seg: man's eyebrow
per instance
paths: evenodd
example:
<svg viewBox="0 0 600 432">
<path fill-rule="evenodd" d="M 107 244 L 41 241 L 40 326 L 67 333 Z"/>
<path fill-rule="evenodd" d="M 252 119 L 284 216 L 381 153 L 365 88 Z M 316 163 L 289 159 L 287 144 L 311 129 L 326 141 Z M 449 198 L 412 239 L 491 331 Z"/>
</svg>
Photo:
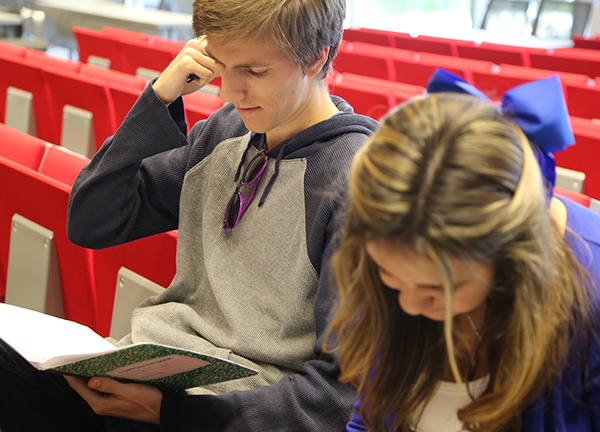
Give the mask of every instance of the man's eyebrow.
<svg viewBox="0 0 600 432">
<path fill-rule="evenodd" d="M 212 54 L 208 48 L 208 46 L 205 46 L 204 48 L 207 55 L 209 57 L 216 63 L 220 64 L 221 65 L 225 65 L 220 61 Z"/>
<path fill-rule="evenodd" d="M 243 64 L 237 64 L 233 66 L 234 68 L 241 69 L 245 69 L 260 68 L 269 67 L 268 63 L 264 62 L 256 61 L 258 62 L 254 62 Z M 216 63 L 220 65 L 225 66 L 225 64 L 219 60 L 212 54 L 208 48 L 208 46 L 205 46 L 205 51 L 208 57 L 210 57 Z"/>
</svg>

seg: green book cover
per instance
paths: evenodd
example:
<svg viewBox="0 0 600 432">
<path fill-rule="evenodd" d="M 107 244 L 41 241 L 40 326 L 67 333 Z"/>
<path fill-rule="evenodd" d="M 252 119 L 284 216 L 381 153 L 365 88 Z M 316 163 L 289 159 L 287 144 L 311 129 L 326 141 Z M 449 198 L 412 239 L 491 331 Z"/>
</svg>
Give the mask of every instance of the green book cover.
<svg viewBox="0 0 600 432">
<path fill-rule="evenodd" d="M 121 347 L 117 347 L 87 327 L 71 321 L 11 305 L 0 303 L 0 337 L 35 367 L 39 369 L 59 373 L 86 377 L 101 376 L 111 377 L 123 382 L 135 382 L 153 385 L 164 390 L 178 390 L 195 387 L 252 376 L 259 372 L 229 361 L 182 349 L 149 343 L 137 344 Z"/>
<path fill-rule="evenodd" d="M 201 354 L 166 346 L 150 344 L 140 344 L 123 347 L 115 351 L 53 367 L 46 370 L 85 377 L 104 376 L 113 378 L 123 382 L 135 382 L 149 384 L 164 390 L 179 390 L 248 377 L 256 374 L 256 371 L 228 361 Z"/>
</svg>

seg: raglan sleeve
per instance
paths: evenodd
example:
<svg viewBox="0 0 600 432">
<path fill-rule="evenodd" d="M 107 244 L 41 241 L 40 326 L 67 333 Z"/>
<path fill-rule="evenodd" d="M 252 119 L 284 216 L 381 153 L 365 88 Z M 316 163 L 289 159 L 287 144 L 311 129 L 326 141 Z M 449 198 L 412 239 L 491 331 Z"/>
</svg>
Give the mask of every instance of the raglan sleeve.
<svg viewBox="0 0 600 432">
<path fill-rule="evenodd" d="M 68 211 L 67 232 L 71 241 L 79 246 L 96 249 L 115 245 L 177 228 L 179 197 L 190 148 L 186 134 L 187 130 L 181 97 L 167 107 L 154 93 L 152 85 L 148 85 L 114 136 L 108 138 L 101 148 L 81 171 L 72 188 Z"/>
<path fill-rule="evenodd" d="M 317 247 L 322 251 L 319 258 L 319 280 L 314 307 L 316 327 L 316 342 L 313 347 L 315 359 L 304 363 L 304 373 L 285 378 L 275 385 L 246 391 L 236 391 L 221 395 L 189 395 L 182 393 L 164 393 L 161 411 L 161 431 L 168 432 L 198 428 L 208 432 L 227 431 L 267 432 L 300 431 L 339 432 L 344 430 L 352 412 L 352 406 L 356 398 L 356 388 L 338 381 L 340 370 L 337 356 L 323 350 L 331 313 L 337 300 L 337 291 L 329 269 L 330 260 L 339 243 L 344 219 L 338 213 L 337 217 L 330 215 L 326 221 L 316 221 L 312 229 L 324 239 Z M 336 341 L 330 340 L 327 345 L 332 346 Z"/>
</svg>

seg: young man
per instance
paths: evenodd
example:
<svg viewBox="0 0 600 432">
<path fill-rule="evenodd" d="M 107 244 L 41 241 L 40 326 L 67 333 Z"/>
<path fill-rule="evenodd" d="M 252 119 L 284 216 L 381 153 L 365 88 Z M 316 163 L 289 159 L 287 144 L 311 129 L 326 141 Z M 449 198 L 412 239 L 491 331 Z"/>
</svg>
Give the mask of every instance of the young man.
<svg viewBox="0 0 600 432">
<path fill-rule="evenodd" d="M 354 153 L 377 126 L 374 120 L 354 114 L 347 102 L 329 95 L 324 79 L 340 44 L 346 0 L 195 0 L 193 26 L 198 39 L 190 41 L 170 66 L 146 89 L 114 137 L 110 137 L 76 181 L 71 198 L 68 227 L 70 240 L 84 247 L 101 248 L 178 228 L 177 275 L 163 295 L 147 300 L 133 313 L 131 334 L 119 343 L 157 342 L 229 359 L 259 370 L 257 376 L 171 394 L 146 385 L 124 384 L 108 379 L 93 378 L 88 382 L 68 377 L 69 384 L 109 426 L 151 428 L 148 424 L 160 424 L 160 430 L 245 431 L 342 431 L 355 401 L 355 390 L 338 382 L 338 360 L 322 352 L 323 338 L 335 299 L 328 268 L 343 221 L 340 195 Z M 222 77 L 221 97 L 229 103 L 207 120 L 197 124 L 187 137 L 181 95 L 200 88 L 216 76 Z"/>
</svg>

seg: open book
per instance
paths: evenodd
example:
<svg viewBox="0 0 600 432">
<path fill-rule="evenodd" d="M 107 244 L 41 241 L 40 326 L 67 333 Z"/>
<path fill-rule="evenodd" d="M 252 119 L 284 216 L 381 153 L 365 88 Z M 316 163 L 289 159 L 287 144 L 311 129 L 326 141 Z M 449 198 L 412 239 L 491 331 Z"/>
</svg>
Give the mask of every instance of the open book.
<svg viewBox="0 0 600 432">
<path fill-rule="evenodd" d="M 136 344 L 118 348 L 87 327 L 77 323 L 15 306 L 0 303 L 0 337 L 35 367 L 41 370 L 86 377 L 105 376 L 125 382 L 138 382 L 152 385 L 165 390 L 179 390 L 247 377 L 258 374 L 253 370 L 229 361 L 181 349 L 155 344 Z"/>
</svg>

